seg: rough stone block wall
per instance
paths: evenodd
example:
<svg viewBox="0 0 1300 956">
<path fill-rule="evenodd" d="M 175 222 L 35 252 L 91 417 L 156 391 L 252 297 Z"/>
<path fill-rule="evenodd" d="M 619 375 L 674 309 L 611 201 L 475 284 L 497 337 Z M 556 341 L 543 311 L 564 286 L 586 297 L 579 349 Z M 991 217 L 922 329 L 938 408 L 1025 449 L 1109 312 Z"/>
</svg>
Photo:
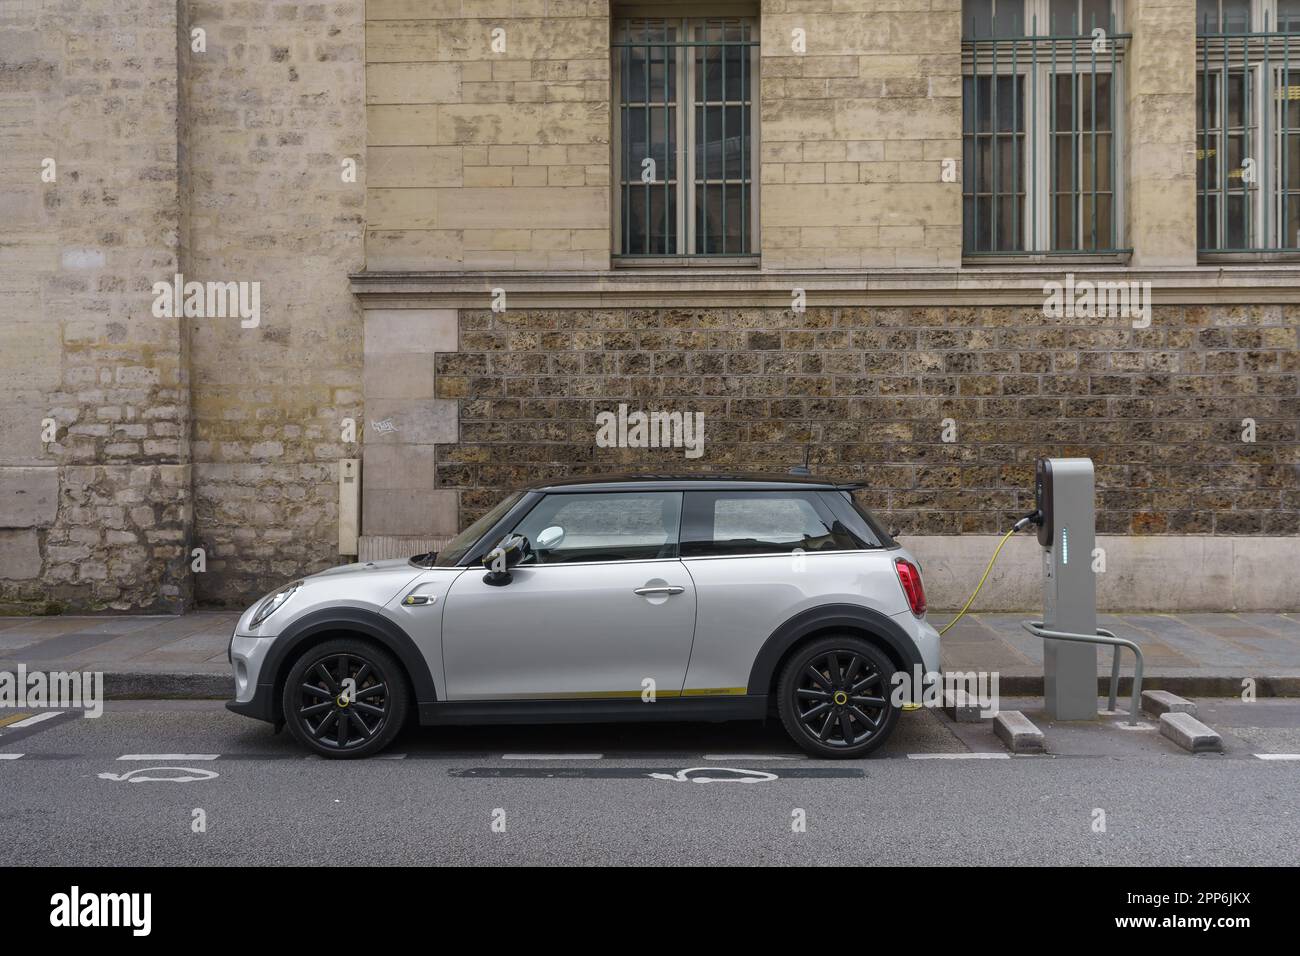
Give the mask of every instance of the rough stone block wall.
<svg viewBox="0 0 1300 956">
<path fill-rule="evenodd" d="M 366 11 L 366 90 L 368 141 L 367 269 L 372 270 L 544 269 L 555 270 L 608 268 L 610 248 L 610 126 L 609 3 L 584 0 L 512 0 L 465 3 L 455 0 L 369 0 Z"/>
<path fill-rule="evenodd" d="M 175 0 L 79 0 L 59 4 L 22 0 L 0 5 L 0 371 L 0 606 L 13 610 L 179 610 L 192 590 L 184 556 L 191 523 L 188 433 L 189 385 L 182 322 L 151 315 L 152 283 L 178 270 L 179 174 L 177 148 L 177 5 Z M 44 433 L 44 421 L 53 420 L 53 441 Z"/>
<path fill-rule="evenodd" d="M 1156 306 L 1151 327 L 1044 318 L 1038 309 L 1003 307 L 744 309 L 462 310 L 460 353 L 438 356 L 438 387 L 447 397 L 462 394 L 459 444 L 438 447 L 439 486 L 462 489 L 463 523 L 493 503 L 506 489 L 545 477 L 625 469 L 786 471 L 809 441 L 813 472 L 870 482 L 864 501 L 904 534 L 993 533 L 1032 507 L 1033 460 L 1040 455 L 1090 455 L 1097 467 L 1097 530 L 1113 534 L 1295 535 L 1300 532 L 1300 307 L 1162 307 Z M 622 402 L 631 410 L 704 412 L 704 455 L 688 462 L 682 449 L 599 448 L 596 444 L 596 415 Z M 1247 417 L 1255 421 L 1255 442 L 1241 440 Z M 945 442 L 945 418 L 956 428 Z"/>
<path fill-rule="evenodd" d="M 359 457 L 362 431 L 362 313 L 349 292 L 347 274 L 363 268 L 365 125 L 363 97 L 364 4 L 359 0 L 332 4 L 191 2 L 187 6 L 189 25 L 206 30 L 207 51 L 187 53 L 191 274 L 200 281 L 258 281 L 261 289 L 260 325 L 244 329 L 238 317 L 190 319 L 194 387 L 194 485 L 198 542 L 207 552 L 207 572 L 196 576 L 197 599 L 205 604 L 241 604 L 295 575 L 338 563 L 338 458 Z M 346 418 L 356 421 L 356 442 L 342 441 Z M 356 181 L 344 182 L 344 159 L 357 163 Z"/>
<path fill-rule="evenodd" d="M 961 257 L 961 186 L 940 180 L 942 160 L 961 158 L 961 105 L 960 0 L 766 0 L 761 7 L 761 246 L 765 268 L 955 267 Z M 796 30 L 803 31 L 805 53 L 793 48 Z"/>
</svg>

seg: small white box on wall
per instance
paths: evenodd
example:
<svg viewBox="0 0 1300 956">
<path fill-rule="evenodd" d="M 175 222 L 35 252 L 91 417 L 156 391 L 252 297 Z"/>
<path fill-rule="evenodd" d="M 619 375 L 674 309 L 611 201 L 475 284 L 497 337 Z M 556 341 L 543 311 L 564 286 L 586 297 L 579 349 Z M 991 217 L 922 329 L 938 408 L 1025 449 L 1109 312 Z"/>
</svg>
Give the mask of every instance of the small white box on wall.
<svg viewBox="0 0 1300 956">
<path fill-rule="evenodd" d="M 343 555 L 358 555 L 358 548 L 360 501 L 360 458 L 339 460 L 339 553 Z"/>
</svg>

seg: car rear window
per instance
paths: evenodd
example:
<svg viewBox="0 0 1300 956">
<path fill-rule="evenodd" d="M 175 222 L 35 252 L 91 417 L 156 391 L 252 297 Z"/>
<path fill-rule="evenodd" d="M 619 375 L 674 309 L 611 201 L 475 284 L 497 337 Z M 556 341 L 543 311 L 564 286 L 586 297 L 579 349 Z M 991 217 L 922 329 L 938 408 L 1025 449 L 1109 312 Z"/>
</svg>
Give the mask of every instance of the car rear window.
<svg viewBox="0 0 1300 956">
<path fill-rule="evenodd" d="M 834 513 L 818 492 L 786 491 L 726 492 L 687 492 L 682 527 L 681 554 L 686 557 L 786 554 L 796 551 L 812 552 L 858 550 L 865 546 Z"/>
<path fill-rule="evenodd" d="M 851 493 L 846 491 L 824 493 L 839 517 L 846 522 L 850 529 L 871 547 L 894 548 L 897 544 L 878 518 Z"/>
</svg>

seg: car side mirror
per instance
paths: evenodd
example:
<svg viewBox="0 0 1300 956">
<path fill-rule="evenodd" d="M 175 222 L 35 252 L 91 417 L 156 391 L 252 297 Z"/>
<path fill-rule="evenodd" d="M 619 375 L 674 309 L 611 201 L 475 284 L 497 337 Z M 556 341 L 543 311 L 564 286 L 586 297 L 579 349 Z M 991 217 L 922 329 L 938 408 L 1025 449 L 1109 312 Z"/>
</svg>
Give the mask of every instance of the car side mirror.
<svg viewBox="0 0 1300 956">
<path fill-rule="evenodd" d="M 483 557 L 483 564 L 487 572 L 482 580 L 490 586 L 503 586 L 510 583 L 512 579 L 510 569 L 517 565 L 529 555 L 531 551 L 527 538 L 521 535 L 509 535 Z"/>
</svg>

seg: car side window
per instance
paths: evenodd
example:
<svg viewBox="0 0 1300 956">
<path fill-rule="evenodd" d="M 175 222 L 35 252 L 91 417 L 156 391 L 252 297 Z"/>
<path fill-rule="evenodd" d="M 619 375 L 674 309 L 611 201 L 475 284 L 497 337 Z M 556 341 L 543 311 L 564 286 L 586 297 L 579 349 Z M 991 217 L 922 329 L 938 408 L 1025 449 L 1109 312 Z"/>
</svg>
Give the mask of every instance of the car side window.
<svg viewBox="0 0 1300 956">
<path fill-rule="evenodd" d="M 548 494 L 533 508 L 514 530 L 528 539 L 533 554 L 526 562 L 541 564 L 674 558 L 678 556 L 678 539 L 682 505 L 682 492 L 650 492 L 646 491 L 585 494 Z"/>
<path fill-rule="evenodd" d="M 815 492 L 756 491 L 752 492 L 687 492 L 681 544 L 682 557 L 689 557 L 791 553 L 797 550 L 812 552 L 854 550 L 865 547 L 833 514 Z"/>
</svg>

